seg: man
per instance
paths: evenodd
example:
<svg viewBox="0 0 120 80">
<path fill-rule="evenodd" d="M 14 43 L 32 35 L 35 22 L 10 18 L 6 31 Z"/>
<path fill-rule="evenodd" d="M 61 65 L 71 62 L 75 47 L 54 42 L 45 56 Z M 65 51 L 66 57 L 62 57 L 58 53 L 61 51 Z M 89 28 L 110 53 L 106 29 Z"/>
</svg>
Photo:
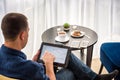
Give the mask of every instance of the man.
<svg viewBox="0 0 120 80">
<path fill-rule="evenodd" d="M 117 70 L 109 74 L 99 75 L 94 72 L 84 64 L 76 57 L 72 54 L 69 56 L 70 58 L 68 66 L 66 69 L 62 69 L 55 74 L 54 72 L 53 63 L 55 59 L 54 55 L 50 54 L 52 53 L 47 52 L 43 55 L 42 59 L 44 63 L 45 64 L 39 63 L 37 63 L 36 60 L 39 54 L 39 52 L 34 56 L 33 61 L 29 60 L 26 60 L 26 55 L 22 52 L 21 51 L 26 45 L 28 39 L 28 35 L 29 29 L 27 19 L 23 14 L 17 13 L 10 13 L 6 15 L 5 15 L 2 21 L 1 27 L 5 41 L 3 45 L 1 46 L 0 51 L 0 74 L 13 78 L 24 80 L 61 80 L 110 80 L 116 76 L 118 72 Z"/>
</svg>

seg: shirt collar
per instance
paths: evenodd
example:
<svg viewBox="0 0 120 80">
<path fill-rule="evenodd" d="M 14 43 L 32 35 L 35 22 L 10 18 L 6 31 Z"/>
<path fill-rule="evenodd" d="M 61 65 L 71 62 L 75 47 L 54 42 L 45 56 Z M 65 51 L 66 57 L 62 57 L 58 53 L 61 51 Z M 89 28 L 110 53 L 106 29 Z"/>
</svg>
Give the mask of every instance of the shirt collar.
<svg viewBox="0 0 120 80">
<path fill-rule="evenodd" d="M 4 53 L 13 55 L 23 57 L 21 58 L 26 59 L 26 55 L 21 51 L 17 50 L 7 47 L 3 44 L 1 47 L 1 49 Z"/>
</svg>

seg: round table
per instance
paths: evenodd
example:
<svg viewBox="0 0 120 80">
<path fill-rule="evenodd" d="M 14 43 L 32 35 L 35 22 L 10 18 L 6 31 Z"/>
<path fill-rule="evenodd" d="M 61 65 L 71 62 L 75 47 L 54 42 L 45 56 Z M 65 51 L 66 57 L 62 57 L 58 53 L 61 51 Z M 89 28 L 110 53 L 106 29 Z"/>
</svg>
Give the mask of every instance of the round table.
<svg viewBox="0 0 120 80">
<path fill-rule="evenodd" d="M 84 50 L 87 49 L 86 64 L 87 65 L 90 67 L 91 67 L 91 65 L 93 50 L 94 44 L 97 42 L 98 38 L 97 33 L 94 31 L 88 28 L 82 26 L 74 25 L 70 25 L 70 29 L 67 31 L 66 32 L 69 37 L 69 41 L 65 42 L 66 43 L 61 43 L 55 40 L 55 36 L 56 38 L 57 36 L 58 31 L 57 31 L 59 28 L 63 30 L 64 30 L 63 26 L 59 25 L 61 26 L 57 26 L 50 28 L 43 32 L 42 37 L 42 41 L 45 42 L 55 44 L 61 44 L 67 46 L 68 46 L 72 49 L 70 50 L 80 50 L 82 55 L 84 54 Z M 84 36 L 79 38 L 75 38 L 71 36 L 71 32 L 74 31 L 73 26 L 77 26 L 76 30 L 79 30 L 85 33 L 85 35 Z M 77 41 L 81 42 L 84 41 L 88 41 L 89 42 L 87 46 L 86 47 L 86 48 L 75 46 L 71 46 L 71 42 L 74 42 L 72 41 Z"/>
</svg>

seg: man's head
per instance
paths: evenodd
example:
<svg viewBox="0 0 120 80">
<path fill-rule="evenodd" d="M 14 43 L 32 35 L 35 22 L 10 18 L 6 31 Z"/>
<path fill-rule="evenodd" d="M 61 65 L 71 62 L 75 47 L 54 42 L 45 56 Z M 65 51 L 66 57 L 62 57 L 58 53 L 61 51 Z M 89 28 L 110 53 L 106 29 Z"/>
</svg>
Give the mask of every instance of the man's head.
<svg viewBox="0 0 120 80">
<path fill-rule="evenodd" d="M 27 19 L 23 14 L 17 13 L 8 13 L 8 14 L 4 16 L 3 21 L 2 19 L 1 27 L 5 41 L 11 41 L 9 42 L 17 40 L 18 39 L 22 45 L 22 48 L 26 45 L 28 37 L 28 24 Z"/>
</svg>

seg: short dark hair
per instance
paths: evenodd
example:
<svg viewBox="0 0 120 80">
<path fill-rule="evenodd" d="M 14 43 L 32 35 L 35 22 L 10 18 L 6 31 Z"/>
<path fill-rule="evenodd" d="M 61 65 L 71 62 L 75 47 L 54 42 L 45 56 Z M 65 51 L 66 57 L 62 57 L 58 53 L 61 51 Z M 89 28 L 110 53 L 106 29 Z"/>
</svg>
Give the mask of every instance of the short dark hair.
<svg viewBox="0 0 120 80">
<path fill-rule="evenodd" d="M 15 40 L 18 34 L 22 31 L 26 29 L 27 29 L 28 25 L 26 16 L 22 15 L 24 14 L 16 13 L 9 13 L 5 15 L 2 20 L 1 27 L 5 40 Z"/>
</svg>

